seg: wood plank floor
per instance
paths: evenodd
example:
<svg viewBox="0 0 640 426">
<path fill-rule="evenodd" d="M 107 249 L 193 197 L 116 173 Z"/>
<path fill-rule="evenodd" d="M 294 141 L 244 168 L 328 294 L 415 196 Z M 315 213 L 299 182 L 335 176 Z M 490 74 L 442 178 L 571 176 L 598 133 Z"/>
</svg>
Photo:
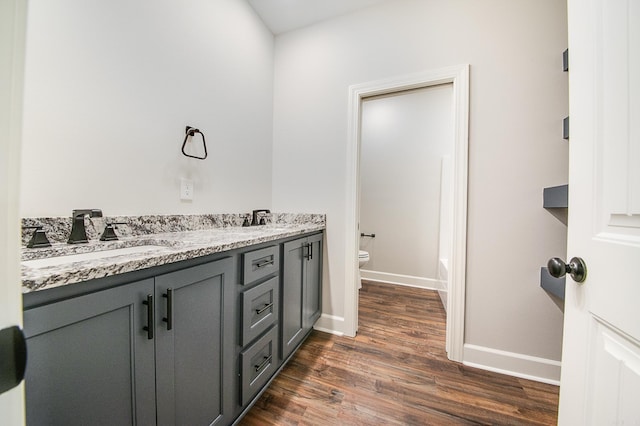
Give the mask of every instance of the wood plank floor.
<svg viewBox="0 0 640 426">
<path fill-rule="evenodd" d="M 513 425 L 551 425 L 557 423 L 558 387 L 468 367 L 448 360 L 445 351 L 445 313 L 436 291 L 365 282 L 360 293 L 359 330 L 356 338 L 341 337 L 314 331 L 242 421 L 241 425 L 448 425 L 472 424 Z"/>
</svg>

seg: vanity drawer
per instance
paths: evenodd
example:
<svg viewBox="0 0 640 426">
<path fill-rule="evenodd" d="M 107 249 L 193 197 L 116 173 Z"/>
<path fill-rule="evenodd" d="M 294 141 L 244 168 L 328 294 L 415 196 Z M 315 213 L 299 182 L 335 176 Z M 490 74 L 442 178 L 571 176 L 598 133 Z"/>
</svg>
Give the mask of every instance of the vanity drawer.
<svg viewBox="0 0 640 426">
<path fill-rule="evenodd" d="M 275 372 L 278 367 L 277 341 L 278 337 L 278 326 L 273 326 L 270 330 L 257 341 L 247 349 L 240 353 L 241 373 L 241 406 L 247 404 L 256 393 L 261 390 Z"/>
<path fill-rule="evenodd" d="M 279 278 L 276 276 L 242 293 L 241 294 L 241 346 L 245 346 L 261 334 L 268 328 L 277 321 L 279 314 Z"/>
<path fill-rule="evenodd" d="M 275 245 L 261 249 L 248 252 L 243 254 L 243 273 L 242 284 L 247 285 L 259 279 L 267 276 L 278 271 L 279 269 L 279 246 Z"/>
</svg>

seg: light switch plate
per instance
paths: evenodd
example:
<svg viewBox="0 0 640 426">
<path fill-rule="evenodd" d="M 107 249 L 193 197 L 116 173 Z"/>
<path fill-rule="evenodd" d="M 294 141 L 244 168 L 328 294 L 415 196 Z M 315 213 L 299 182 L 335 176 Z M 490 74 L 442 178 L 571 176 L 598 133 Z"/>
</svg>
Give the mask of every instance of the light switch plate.
<svg viewBox="0 0 640 426">
<path fill-rule="evenodd" d="M 193 200 L 194 193 L 194 189 L 193 180 L 184 178 L 181 178 L 181 182 L 180 199 L 183 200 Z"/>
</svg>

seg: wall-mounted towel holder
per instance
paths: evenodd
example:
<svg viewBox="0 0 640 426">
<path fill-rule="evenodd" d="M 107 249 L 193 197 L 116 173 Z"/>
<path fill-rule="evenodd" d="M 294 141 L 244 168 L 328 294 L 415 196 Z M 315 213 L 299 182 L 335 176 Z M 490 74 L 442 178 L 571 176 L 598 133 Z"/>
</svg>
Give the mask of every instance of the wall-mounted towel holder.
<svg viewBox="0 0 640 426">
<path fill-rule="evenodd" d="M 182 152 L 185 156 L 197 159 L 203 160 L 207 158 L 207 150 L 205 138 L 204 134 L 198 129 L 190 126 L 186 126 L 185 137 L 184 141 L 182 145 Z M 204 156 L 202 157 L 192 155 L 185 153 L 185 147 L 189 137 L 193 137 L 197 133 L 201 135 L 204 149 Z"/>
</svg>

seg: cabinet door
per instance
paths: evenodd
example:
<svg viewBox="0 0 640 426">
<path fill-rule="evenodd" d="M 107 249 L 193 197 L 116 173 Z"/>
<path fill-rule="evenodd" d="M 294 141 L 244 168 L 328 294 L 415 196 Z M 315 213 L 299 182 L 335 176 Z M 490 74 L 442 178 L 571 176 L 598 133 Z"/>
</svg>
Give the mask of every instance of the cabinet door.
<svg viewBox="0 0 640 426">
<path fill-rule="evenodd" d="M 304 298 L 303 289 L 306 271 L 305 264 L 305 260 L 307 248 L 306 243 L 306 238 L 296 240 L 284 243 L 284 252 L 282 292 L 282 302 L 281 306 L 282 316 L 282 341 L 281 356 L 285 360 L 305 336 L 303 313 Z"/>
<path fill-rule="evenodd" d="M 233 378 L 233 354 L 225 356 L 224 347 L 233 349 L 235 342 L 235 321 L 228 320 L 227 310 L 232 308 L 235 285 L 232 258 L 225 258 L 220 260 L 156 277 L 156 313 L 157 334 L 156 345 L 157 368 L 156 375 L 158 398 L 158 425 L 207 425 L 228 423 L 232 415 L 232 395 L 224 392 L 224 383 L 230 383 Z"/>
<path fill-rule="evenodd" d="M 27 338 L 28 364 L 26 375 L 27 424 L 31 425 L 146 424 L 155 424 L 154 340 L 148 340 L 148 333 L 143 329 L 147 324 L 147 306 L 142 304 L 153 292 L 153 279 L 143 281 L 31 309 L 24 311 L 24 327 Z"/>
<path fill-rule="evenodd" d="M 306 260 L 306 273 L 305 275 L 306 281 L 304 289 L 304 326 L 305 330 L 310 330 L 321 315 L 322 303 L 322 234 L 319 234 L 308 237 L 307 242 L 311 247 Z"/>
</svg>

